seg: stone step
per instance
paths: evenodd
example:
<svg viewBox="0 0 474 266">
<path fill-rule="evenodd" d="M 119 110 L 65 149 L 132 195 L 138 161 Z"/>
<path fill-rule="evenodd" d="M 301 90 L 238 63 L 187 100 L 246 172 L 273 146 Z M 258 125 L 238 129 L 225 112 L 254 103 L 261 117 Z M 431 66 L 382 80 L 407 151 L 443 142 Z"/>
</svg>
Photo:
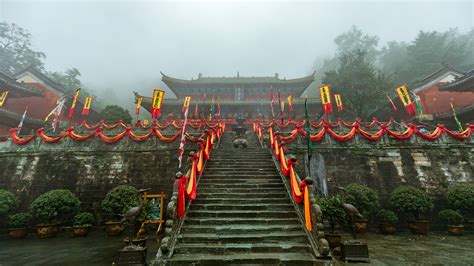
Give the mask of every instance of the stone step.
<svg viewBox="0 0 474 266">
<path fill-rule="evenodd" d="M 174 250 L 175 254 L 202 254 L 204 253 L 209 254 L 232 255 L 238 253 L 250 254 L 251 253 L 279 253 L 302 252 L 311 252 L 311 248 L 309 245 L 300 243 L 285 242 L 281 244 L 279 243 L 248 243 L 216 244 L 209 244 L 205 246 L 198 244 L 191 244 L 183 243 Z"/>
<path fill-rule="evenodd" d="M 276 203 L 274 204 L 281 203 L 290 203 L 290 199 L 285 195 L 284 197 L 264 198 L 251 199 L 245 198 L 229 198 L 225 199 L 219 198 L 202 198 L 198 195 L 197 199 L 193 202 L 191 206 L 194 204 L 225 204 L 230 205 L 247 204 L 258 203 L 258 204 L 262 203 L 271 204 Z"/>
<path fill-rule="evenodd" d="M 219 172 L 217 173 L 228 172 L 239 172 L 258 173 L 275 172 L 276 169 L 274 165 L 256 166 L 250 164 L 244 167 L 242 166 L 206 166 L 206 171 Z"/>
<path fill-rule="evenodd" d="M 286 191 L 284 187 L 272 188 L 267 187 L 259 188 L 217 188 L 212 186 L 204 187 L 200 186 L 197 190 L 197 193 L 225 193 L 223 192 L 230 193 L 248 193 L 263 194 L 277 192 Z"/>
<path fill-rule="evenodd" d="M 212 225 L 189 225 L 185 227 L 181 230 L 181 233 L 212 233 L 220 235 L 225 234 L 245 234 L 262 233 L 285 232 L 294 231 L 298 232 L 302 230 L 301 224 L 277 225 L 259 225 L 237 224 L 231 224 L 229 225 L 218 225 L 220 226 Z"/>
<path fill-rule="evenodd" d="M 194 203 L 190 205 L 192 210 L 263 210 L 274 211 L 278 210 L 289 211 L 294 210 L 293 204 L 287 203 L 274 203 L 258 204 L 254 203 L 250 204 L 237 204 L 233 205 L 227 204 L 198 204 Z"/>
<path fill-rule="evenodd" d="M 251 162 L 258 163 L 273 163 L 273 161 L 269 159 L 265 158 L 266 159 L 248 158 L 235 159 L 231 159 L 224 157 L 213 157 L 215 158 L 210 158 L 208 161 L 208 163 L 222 162 L 231 163 L 243 163 Z"/>
<path fill-rule="evenodd" d="M 221 225 L 228 224 L 226 225 L 238 224 L 261 225 L 288 225 L 295 224 L 300 225 L 300 220 L 296 217 L 289 217 L 267 218 L 251 218 L 235 217 L 223 218 L 217 217 L 219 218 L 195 217 L 187 217 L 187 220 L 185 220 L 185 225 Z"/>
<path fill-rule="evenodd" d="M 242 198 L 253 199 L 268 198 L 272 198 L 283 197 L 287 196 L 287 192 L 286 191 L 282 191 L 280 192 L 268 193 L 264 194 L 246 193 L 209 193 L 202 195 L 197 196 L 200 198 L 209 199 L 236 199 Z"/>
<path fill-rule="evenodd" d="M 241 253 L 221 255 L 197 254 L 178 254 L 167 262 L 168 265 L 233 265 L 237 264 L 260 265 L 297 265 L 299 266 L 314 265 L 315 260 L 311 254 L 306 252 L 291 252 L 286 253 Z"/>
<path fill-rule="evenodd" d="M 265 182 L 259 183 L 253 183 L 243 182 L 239 183 L 235 182 L 230 183 L 226 182 L 219 183 L 213 182 L 204 182 L 204 180 L 201 180 L 203 181 L 199 183 L 198 189 L 201 188 L 206 188 L 210 186 L 217 189 L 238 188 L 244 189 L 247 188 L 275 188 L 286 189 L 282 182 L 274 183 L 269 183 Z"/>
<path fill-rule="evenodd" d="M 252 234 L 254 233 L 246 234 L 231 234 L 221 235 L 213 233 L 183 233 L 178 236 L 178 241 L 181 243 L 201 243 L 205 244 L 210 243 L 253 243 L 273 243 L 281 241 L 288 241 L 293 242 L 306 243 L 307 237 L 302 230 L 299 232 L 274 232 L 266 234 Z"/>
<path fill-rule="evenodd" d="M 265 179 L 270 180 L 274 179 L 277 180 L 277 179 L 281 180 L 279 175 L 278 175 L 275 170 L 275 173 L 257 173 L 253 172 L 251 173 L 247 172 L 241 173 L 215 173 L 211 172 L 206 173 L 202 176 L 202 180 L 209 179 L 207 180 L 214 179 L 222 180 L 224 179 L 228 180 L 243 179 L 262 180 Z"/>
<path fill-rule="evenodd" d="M 258 218 L 268 218 L 285 217 L 287 218 L 292 217 L 296 217 L 296 214 L 293 208 L 288 210 L 279 210 L 275 211 L 271 210 L 215 210 L 191 210 L 187 213 L 189 218 L 200 217 L 206 217 L 227 218 L 237 217 Z"/>
<path fill-rule="evenodd" d="M 271 167 L 275 168 L 275 164 L 273 162 L 263 161 L 255 162 L 248 160 L 249 161 L 229 162 L 221 162 L 223 161 L 217 162 L 215 161 L 207 163 L 206 167 L 212 168 L 233 167 L 239 168 L 244 167 Z"/>
<path fill-rule="evenodd" d="M 228 184 L 230 185 L 234 184 L 237 185 L 252 185 L 275 184 L 283 184 L 281 178 L 278 176 L 273 176 L 265 175 L 267 176 L 260 175 L 260 177 L 250 176 L 234 176 L 231 178 L 219 178 L 222 177 L 227 177 L 224 175 L 220 175 L 218 176 L 203 176 L 199 181 L 199 186 L 216 185 L 224 185 Z"/>
</svg>

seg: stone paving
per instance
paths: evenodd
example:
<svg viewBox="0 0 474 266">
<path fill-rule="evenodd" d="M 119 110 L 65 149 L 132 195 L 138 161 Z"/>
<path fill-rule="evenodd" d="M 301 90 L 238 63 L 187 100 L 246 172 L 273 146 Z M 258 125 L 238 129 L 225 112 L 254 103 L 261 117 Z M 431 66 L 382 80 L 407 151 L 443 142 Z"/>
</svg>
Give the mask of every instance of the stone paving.
<svg viewBox="0 0 474 266">
<path fill-rule="evenodd" d="M 0 235 L 0 265 L 105 265 L 111 265 L 116 258 L 117 252 L 124 245 L 121 240 L 125 237 L 107 237 L 103 231 L 94 231 L 86 238 L 73 238 L 66 232 L 62 232 L 57 238 L 45 239 L 39 239 L 32 233 L 27 239 L 19 240 L 11 240 L 4 234 Z M 414 236 L 406 231 L 394 236 L 387 236 L 371 233 L 359 237 L 369 245 L 371 264 L 376 265 L 470 265 L 474 265 L 474 232 L 467 232 L 465 236 L 455 237 L 439 233 L 433 233 L 427 236 Z M 152 259 L 155 255 L 157 248 L 155 240 L 149 239 L 147 244 L 148 250 L 148 260 Z M 345 235 L 343 239 L 350 239 L 350 235 Z"/>
</svg>

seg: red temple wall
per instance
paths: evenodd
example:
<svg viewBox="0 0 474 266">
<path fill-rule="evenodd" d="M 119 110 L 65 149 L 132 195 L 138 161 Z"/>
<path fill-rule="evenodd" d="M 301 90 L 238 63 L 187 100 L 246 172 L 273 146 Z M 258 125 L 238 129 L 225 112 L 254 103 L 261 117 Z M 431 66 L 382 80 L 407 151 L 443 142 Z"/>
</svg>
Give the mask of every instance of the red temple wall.
<svg viewBox="0 0 474 266">
<path fill-rule="evenodd" d="M 50 91 L 38 83 L 24 83 L 29 87 L 33 88 L 41 92 L 43 96 L 37 96 L 17 98 L 11 98 L 7 99 L 5 104 L 5 108 L 16 113 L 22 115 L 28 105 L 28 109 L 27 116 L 39 119 L 44 119 L 49 113 L 56 105 L 57 98 L 56 94 Z"/>
<path fill-rule="evenodd" d="M 420 98 L 424 115 L 425 114 L 436 114 L 447 113 L 451 112 L 451 108 L 450 103 L 452 102 L 453 106 L 457 109 L 470 105 L 474 102 L 474 93 L 468 92 L 450 92 L 440 91 L 437 84 L 433 86 L 418 93 L 417 94 Z"/>
</svg>

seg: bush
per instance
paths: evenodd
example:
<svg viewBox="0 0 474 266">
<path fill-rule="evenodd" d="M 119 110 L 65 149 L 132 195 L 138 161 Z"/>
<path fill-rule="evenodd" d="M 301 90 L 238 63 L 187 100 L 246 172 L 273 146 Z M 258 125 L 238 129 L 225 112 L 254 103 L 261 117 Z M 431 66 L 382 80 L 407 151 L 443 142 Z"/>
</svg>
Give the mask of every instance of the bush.
<svg viewBox="0 0 474 266">
<path fill-rule="evenodd" d="M 121 185 L 116 187 L 109 191 L 104 199 L 101 204 L 102 209 L 108 214 L 114 217 L 115 220 L 119 220 L 122 214 L 123 214 L 127 211 L 132 207 L 137 206 L 139 203 L 137 196 L 137 190 L 135 187 L 128 185 Z"/>
<path fill-rule="evenodd" d="M 377 214 L 377 217 L 380 223 L 391 224 L 395 225 L 398 221 L 398 217 L 393 211 L 385 209 L 381 209 Z"/>
<path fill-rule="evenodd" d="M 55 189 L 47 192 L 41 195 L 32 202 L 30 206 L 31 212 L 36 219 L 41 223 L 47 223 L 60 222 L 65 221 L 66 216 L 72 215 L 78 212 L 80 204 L 79 200 L 70 190 L 62 189 Z"/>
<path fill-rule="evenodd" d="M 454 210 L 450 209 L 446 209 L 439 212 L 438 215 L 439 219 L 443 221 L 449 225 L 455 225 L 453 226 L 460 225 L 461 225 L 463 221 L 463 216 L 458 212 Z"/>
<path fill-rule="evenodd" d="M 0 189 L 0 218 L 8 216 L 10 214 L 14 211 L 19 207 L 18 201 L 16 197 L 13 193 L 3 189 Z"/>
<path fill-rule="evenodd" d="M 474 184 L 465 184 L 461 185 L 457 185 L 449 188 L 447 195 L 447 199 L 449 204 L 452 209 L 458 210 L 462 212 L 466 215 L 474 215 Z"/>
<path fill-rule="evenodd" d="M 8 224 L 10 228 L 21 228 L 28 227 L 32 219 L 32 215 L 29 213 L 19 213 L 9 216 L 9 220 Z"/>
<path fill-rule="evenodd" d="M 355 183 L 351 183 L 346 188 L 347 194 L 346 199 L 347 203 L 354 205 L 361 213 L 365 217 L 363 218 L 367 218 L 377 210 L 379 206 L 378 196 L 376 192 L 367 186 Z"/>
<path fill-rule="evenodd" d="M 429 213 L 433 207 L 433 201 L 431 197 L 424 191 L 420 189 L 410 186 L 399 186 L 391 193 L 390 200 L 391 205 L 401 212 L 403 213 L 412 214 L 417 221 L 423 218 L 425 214 Z"/>
<path fill-rule="evenodd" d="M 74 216 L 73 221 L 73 225 L 76 226 L 91 226 L 94 221 L 94 217 L 92 213 L 86 212 L 82 212 Z"/>
<path fill-rule="evenodd" d="M 324 220 L 328 221 L 331 227 L 331 232 L 334 233 L 335 227 L 338 224 L 342 226 L 346 225 L 346 214 L 342 206 L 343 202 L 341 196 L 337 195 L 325 197 L 320 199 L 319 204 L 321 207 L 322 215 Z"/>
<path fill-rule="evenodd" d="M 117 105 L 108 105 L 100 112 L 100 116 L 106 123 L 110 124 L 114 124 L 121 120 L 126 124 L 130 124 L 132 120 L 132 118 L 128 110 L 125 109 Z"/>
</svg>

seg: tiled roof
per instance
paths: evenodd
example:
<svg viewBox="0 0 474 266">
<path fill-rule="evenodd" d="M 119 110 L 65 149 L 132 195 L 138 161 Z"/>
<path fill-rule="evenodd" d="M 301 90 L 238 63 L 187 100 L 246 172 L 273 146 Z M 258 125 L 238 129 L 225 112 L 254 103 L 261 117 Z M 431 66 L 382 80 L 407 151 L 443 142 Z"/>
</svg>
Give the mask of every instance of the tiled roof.
<svg viewBox="0 0 474 266">
<path fill-rule="evenodd" d="M 38 96 L 41 96 L 41 92 L 37 91 L 27 87 L 22 84 L 17 82 L 16 80 L 4 73 L 0 72 L 0 91 L 1 93 L 4 89 L 9 91 L 9 96 L 12 97 Z"/>
<path fill-rule="evenodd" d="M 459 78 L 452 82 L 440 85 L 439 87 L 440 91 L 448 91 L 469 92 L 474 92 L 474 69 L 465 74 L 465 75 Z"/>
</svg>

